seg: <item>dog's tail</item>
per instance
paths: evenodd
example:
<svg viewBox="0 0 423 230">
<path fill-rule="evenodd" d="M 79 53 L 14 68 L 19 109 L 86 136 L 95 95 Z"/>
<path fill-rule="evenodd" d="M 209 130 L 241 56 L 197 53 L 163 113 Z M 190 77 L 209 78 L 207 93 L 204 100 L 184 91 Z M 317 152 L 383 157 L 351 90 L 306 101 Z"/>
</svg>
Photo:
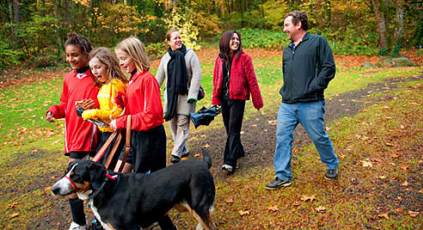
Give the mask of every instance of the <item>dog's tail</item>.
<svg viewBox="0 0 423 230">
<path fill-rule="evenodd" d="M 203 157 L 203 161 L 206 162 L 207 165 L 209 169 L 211 168 L 212 164 L 212 158 L 210 156 L 208 149 L 204 148 L 201 149 Z"/>
</svg>

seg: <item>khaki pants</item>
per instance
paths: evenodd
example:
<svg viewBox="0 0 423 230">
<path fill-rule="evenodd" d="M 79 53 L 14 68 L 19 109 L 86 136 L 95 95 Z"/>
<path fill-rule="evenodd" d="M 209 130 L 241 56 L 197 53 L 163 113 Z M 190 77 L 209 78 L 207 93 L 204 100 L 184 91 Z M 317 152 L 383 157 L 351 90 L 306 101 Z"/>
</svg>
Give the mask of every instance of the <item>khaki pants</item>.
<svg viewBox="0 0 423 230">
<path fill-rule="evenodd" d="M 189 120 L 190 122 L 189 116 L 185 115 L 179 115 L 179 114 L 175 116 L 170 120 L 170 126 L 174 143 L 174 146 L 171 154 L 180 157 L 189 153 L 188 149 L 186 145 L 189 134 Z"/>
</svg>

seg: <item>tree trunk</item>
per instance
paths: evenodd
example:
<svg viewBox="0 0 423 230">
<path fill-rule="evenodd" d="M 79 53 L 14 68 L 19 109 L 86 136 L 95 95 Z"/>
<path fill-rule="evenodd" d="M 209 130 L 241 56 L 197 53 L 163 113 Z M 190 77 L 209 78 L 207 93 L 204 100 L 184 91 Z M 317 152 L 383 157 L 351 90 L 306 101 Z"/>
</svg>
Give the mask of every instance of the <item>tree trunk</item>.
<svg viewBox="0 0 423 230">
<path fill-rule="evenodd" d="M 377 24 L 377 30 L 379 34 L 379 46 L 382 55 L 386 54 L 388 48 L 387 45 L 386 25 L 386 21 L 384 13 L 381 8 L 381 0 L 372 0 L 372 2 L 376 18 Z"/>
<path fill-rule="evenodd" d="M 396 57 L 400 55 L 399 53 L 402 46 L 402 42 L 404 27 L 404 2 L 401 0 L 396 0 L 396 27 L 394 35 L 394 44 L 395 44 L 390 55 Z"/>
<path fill-rule="evenodd" d="M 15 23 L 18 23 L 20 20 L 20 10 L 19 1 L 17 0 L 13 0 L 12 5 L 13 3 L 13 19 Z"/>
</svg>

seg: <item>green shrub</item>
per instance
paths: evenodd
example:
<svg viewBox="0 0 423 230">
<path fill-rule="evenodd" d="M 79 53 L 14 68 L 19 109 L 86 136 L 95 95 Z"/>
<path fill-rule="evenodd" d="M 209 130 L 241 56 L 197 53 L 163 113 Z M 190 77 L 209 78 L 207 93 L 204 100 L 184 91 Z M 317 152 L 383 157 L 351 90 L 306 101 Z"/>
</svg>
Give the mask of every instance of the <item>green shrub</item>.
<svg viewBox="0 0 423 230">
<path fill-rule="evenodd" d="M 238 30 L 241 34 L 242 42 L 244 48 L 267 48 L 278 49 L 287 44 L 288 42 L 286 34 L 281 31 L 272 31 L 268 30 L 258 29 L 243 28 L 243 29 Z"/>
<path fill-rule="evenodd" d="M 146 50 L 148 54 L 150 59 L 154 60 L 155 59 L 161 58 L 164 54 L 165 53 L 167 48 L 163 42 L 158 42 L 160 43 L 153 43 L 149 44 L 146 46 Z"/>
<path fill-rule="evenodd" d="M 11 65 L 15 65 L 20 64 L 21 60 L 21 59 L 23 56 L 23 52 L 11 49 L 8 44 L 8 43 L 4 42 L 6 41 L 0 40 L 0 70 L 2 70 Z"/>
</svg>

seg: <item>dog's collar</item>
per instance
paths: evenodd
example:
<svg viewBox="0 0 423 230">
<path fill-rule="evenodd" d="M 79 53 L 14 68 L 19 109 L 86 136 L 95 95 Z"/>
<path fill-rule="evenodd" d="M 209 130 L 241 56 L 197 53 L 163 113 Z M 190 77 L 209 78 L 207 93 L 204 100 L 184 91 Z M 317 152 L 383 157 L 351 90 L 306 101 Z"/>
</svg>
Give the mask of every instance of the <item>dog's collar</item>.
<svg viewBox="0 0 423 230">
<path fill-rule="evenodd" d="M 73 180 L 67 175 L 65 175 L 64 178 L 68 180 L 70 182 L 71 186 L 72 192 L 77 192 L 78 190 L 78 188 Z"/>
<path fill-rule="evenodd" d="M 90 199 L 94 199 L 97 195 L 98 194 L 101 192 L 108 181 L 116 181 L 118 177 L 118 175 L 113 175 L 113 176 L 107 173 L 105 174 L 105 178 L 104 180 L 100 186 L 98 190 L 96 190 L 93 194 L 92 192 L 89 196 Z"/>
</svg>

